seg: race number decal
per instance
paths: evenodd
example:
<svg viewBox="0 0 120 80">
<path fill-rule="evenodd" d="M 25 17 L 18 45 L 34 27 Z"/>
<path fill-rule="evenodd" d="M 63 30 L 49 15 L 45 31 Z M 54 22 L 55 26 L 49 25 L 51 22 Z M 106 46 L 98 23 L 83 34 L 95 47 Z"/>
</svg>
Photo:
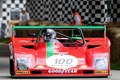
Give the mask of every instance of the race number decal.
<svg viewBox="0 0 120 80">
<path fill-rule="evenodd" d="M 77 58 L 73 57 L 75 56 L 67 55 L 56 55 L 49 57 L 47 60 L 47 64 L 50 68 L 51 67 L 62 69 L 65 69 L 77 66 L 78 65 L 78 61 Z"/>
</svg>

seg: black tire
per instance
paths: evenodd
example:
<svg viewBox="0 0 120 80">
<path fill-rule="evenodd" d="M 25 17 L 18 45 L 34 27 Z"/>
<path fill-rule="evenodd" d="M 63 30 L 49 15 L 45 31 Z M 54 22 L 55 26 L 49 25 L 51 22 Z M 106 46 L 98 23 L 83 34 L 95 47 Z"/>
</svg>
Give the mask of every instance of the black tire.
<svg viewBox="0 0 120 80">
<path fill-rule="evenodd" d="M 103 76 L 103 78 L 108 78 L 108 76 Z"/>
<path fill-rule="evenodd" d="M 100 77 L 96 77 L 99 78 L 108 78 L 108 76 L 98 76 Z"/>
<path fill-rule="evenodd" d="M 10 75 L 13 76 L 14 74 L 14 63 L 13 59 L 10 59 L 10 67 L 9 65 L 10 69 Z"/>
</svg>

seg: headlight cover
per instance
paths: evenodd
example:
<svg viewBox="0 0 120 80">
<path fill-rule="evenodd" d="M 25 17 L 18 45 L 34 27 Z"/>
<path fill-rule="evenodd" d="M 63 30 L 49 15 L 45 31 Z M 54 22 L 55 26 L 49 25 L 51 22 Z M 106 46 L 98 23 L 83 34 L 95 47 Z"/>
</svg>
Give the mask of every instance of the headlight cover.
<svg viewBox="0 0 120 80">
<path fill-rule="evenodd" d="M 17 58 L 17 68 L 20 70 L 27 70 L 30 66 L 30 59 L 28 58 Z"/>
<path fill-rule="evenodd" d="M 95 57 L 94 60 L 94 67 L 98 70 L 104 70 L 108 69 L 108 61 L 107 57 Z"/>
</svg>

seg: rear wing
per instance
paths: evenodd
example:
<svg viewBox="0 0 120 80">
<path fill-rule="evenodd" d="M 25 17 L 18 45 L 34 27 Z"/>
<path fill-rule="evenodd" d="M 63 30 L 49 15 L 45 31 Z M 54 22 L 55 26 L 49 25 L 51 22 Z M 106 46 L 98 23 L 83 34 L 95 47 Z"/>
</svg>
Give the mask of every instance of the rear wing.
<svg viewBox="0 0 120 80">
<path fill-rule="evenodd" d="M 29 30 L 38 29 L 36 30 L 43 29 L 49 29 L 47 28 L 54 29 L 76 29 L 89 30 L 100 30 L 105 31 L 101 33 L 103 33 L 103 37 L 106 37 L 106 26 L 16 26 L 12 27 L 14 32 L 14 30 L 21 30 L 22 28 L 22 30 L 26 29 Z M 88 32 L 87 34 L 89 34 Z M 97 34 L 99 34 L 98 32 Z M 72 31 L 72 33 L 73 33 L 73 32 Z M 96 33 L 95 32 L 95 34 L 96 34 Z"/>
<path fill-rule="evenodd" d="M 14 26 L 13 29 L 38 29 L 47 28 L 45 29 L 50 28 L 58 29 L 56 28 L 66 29 L 74 28 L 78 29 L 76 28 L 85 29 L 104 29 L 102 30 L 106 31 L 106 27 L 104 26 Z"/>
</svg>

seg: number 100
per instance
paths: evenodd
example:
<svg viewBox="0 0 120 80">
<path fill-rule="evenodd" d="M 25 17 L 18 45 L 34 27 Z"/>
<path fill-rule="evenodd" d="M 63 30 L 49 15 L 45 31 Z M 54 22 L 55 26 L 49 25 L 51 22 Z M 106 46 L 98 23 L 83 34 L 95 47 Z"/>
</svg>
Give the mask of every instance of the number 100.
<svg viewBox="0 0 120 80">
<path fill-rule="evenodd" d="M 63 59 L 55 59 L 55 64 L 70 64 L 74 61 L 71 59 L 65 59 L 61 58 Z"/>
</svg>

